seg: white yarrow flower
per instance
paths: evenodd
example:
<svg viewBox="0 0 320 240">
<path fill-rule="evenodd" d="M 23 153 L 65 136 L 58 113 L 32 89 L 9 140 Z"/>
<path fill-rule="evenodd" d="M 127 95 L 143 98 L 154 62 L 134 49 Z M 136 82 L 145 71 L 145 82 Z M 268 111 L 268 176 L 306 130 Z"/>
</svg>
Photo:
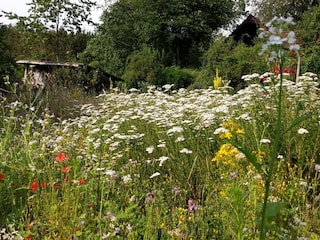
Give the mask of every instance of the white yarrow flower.
<svg viewBox="0 0 320 240">
<path fill-rule="evenodd" d="M 153 173 L 150 177 L 151 179 L 155 177 L 160 175 L 160 173 L 158 172 Z"/>
<path fill-rule="evenodd" d="M 191 154 L 192 152 L 192 151 L 186 148 L 182 148 L 184 149 L 180 150 L 180 154 L 181 153 Z"/>
<path fill-rule="evenodd" d="M 216 135 L 222 133 L 230 132 L 229 131 L 229 130 L 223 127 L 220 127 L 218 128 L 214 131 L 215 136 Z"/>
<path fill-rule="evenodd" d="M 146 148 L 146 150 L 150 155 L 154 150 L 154 146 L 150 146 Z"/>
<path fill-rule="evenodd" d="M 305 134 L 309 133 L 308 130 L 304 129 L 305 128 L 301 128 L 297 131 L 299 135 L 300 134 Z"/>
<path fill-rule="evenodd" d="M 159 165 L 160 166 L 164 165 L 162 164 L 169 158 L 166 156 L 162 156 L 157 160 L 160 162 Z"/>
<path fill-rule="evenodd" d="M 122 181 L 126 184 L 132 180 L 131 175 L 129 174 L 127 175 L 126 175 L 122 177 Z"/>
<path fill-rule="evenodd" d="M 262 139 L 261 138 L 260 143 L 270 143 L 272 142 L 268 139 Z"/>
</svg>

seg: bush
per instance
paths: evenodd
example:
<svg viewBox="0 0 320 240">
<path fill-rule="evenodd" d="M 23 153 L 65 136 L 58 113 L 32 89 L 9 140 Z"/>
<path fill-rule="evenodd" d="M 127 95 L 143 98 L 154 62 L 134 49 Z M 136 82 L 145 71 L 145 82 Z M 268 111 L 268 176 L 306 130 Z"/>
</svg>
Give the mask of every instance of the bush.
<svg viewBox="0 0 320 240">
<path fill-rule="evenodd" d="M 301 72 L 311 71 L 312 72 L 318 74 L 320 73 L 320 65 L 319 61 L 320 53 L 320 46 L 315 43 L 318 37 L 319 31 L 320 11 L 319 7 L 314 7 L 304 13 L 301 21 L 297 23 L 297 29 L 299 29 L 297 32 L 297 37 L 299 40 L 299 42 L 302 46 L 300 55 L 304 59 L 301 62 Z"/>
<path fill-rule="evenodd" d="M 166 84 L 174 84 L 174 89 L 182 88 L 186 88 L 191 84 L 193 83 L 193 77 L 191 73 L 188 70 L 175 67 L 166 67 L 168 68 L 164 68 L 160 71 L 156 80 L 153 84 L 157 86 L 162 86 Z"/>
<path fill-rule="evenodd" d="M 221 73 L 223 80 L 231 81 L 230 85 L 237 90 L 243 87 L 243 83 L 241 80 L 241 76 L 252 73 L 257 72 L 261 72 L 265 71 L 265 62 L 263 58 L 258 55 L 258 53 L 261 48 L 261 44 L 257 43 L 252 47 L 248 47 L 242 43 L 236 45 L 232 39 L 228 39 L 224 37 L 217 37 L 212 43 L 208 51 L 204 56 L 203 67 L 201 73 L 201 77 L 196 79 L 196 82 L 200 82 L 199 84 L 195 84 L 195 86 L 199 85 L 205 87 L 211 86 L 214 78 L 216 69 L 219 69 L 219 73 Z"/>
<path fill-rule="evenodd" d="M 154 84 L 154 83 L 159 72 L 162 67 L 160 56 L 159 52 L 148 47 L 144 47 L 139 51 L 135 52 L 128 57 L 126 67 L 124 73 L 122 77 L 125 81 L 127 89 L 134 88 L 140 88 L 146 84 Z"/>
</svg>

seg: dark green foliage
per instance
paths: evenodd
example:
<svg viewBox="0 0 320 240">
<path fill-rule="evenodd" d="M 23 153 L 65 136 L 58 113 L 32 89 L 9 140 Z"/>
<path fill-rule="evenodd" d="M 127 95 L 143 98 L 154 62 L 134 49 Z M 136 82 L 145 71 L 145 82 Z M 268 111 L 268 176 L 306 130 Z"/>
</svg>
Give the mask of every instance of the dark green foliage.
<svg viewBox="0 0 320 240">
<path fill-rule="evenodd" d="M 319 6 L 319 0 L 262 0 L 264 1 L 258 0 L 252 0 L 253 4 L 252 4 L 257 13 L 257 17 L 258 17 L 262 20 L 266 21 L 270 21 L 273 17 L 278 16 L 287 17 L 292 16 L 296 22 L 302 19 L 302 15 L 309 9 L 314 6 Z"/>
<path fill-rule="evenodd" d="M 162 69 L 159 74 L 155 83 L 156 86 L 162 86 L 166 84 L 174 84 L 173 89 L 186 88 L 193 83 L 193 78 L 192 74 L 190 74 L 188 70 L 179 68 L 177 67 L 167 67 L 163 69 Z"/>
<path fill-rule="evenodd" d="M 158 51 L 151 49 L 145 46 L 141 51 L 137 51 L 128 57 L 127 61 L 126 68 L 122 77 L 125 81 L 127 89 L 134 88 L 142 88 L 147 85 L 153 85 L 161 87 L 166 84 L 174 84 L 174 88 L 185 88 L 189 86 L 193 81 L 193 77 L 191 73 L 187 70 L 176 67 L 164 67 L 161 60 L 161 56 Z"/>
<path fill-rule="evenodd" d="M 162 66 L 160 59 L 160 55 L 157 50 L 153 50 L 145 46 L 141 51 L 137 51 L 130 55 L 127 60 L 126 68 L 122 77 L 125 80 L 127 89 L 134 88 L 139 88 L 146 84 L 153 85 L 157 80 L 158 76 L 157 76 Z"/>
<path fill-rule="evenodd" d="M 244 83 L 240 80 L 243 75 L 255 73 L 262 73 L 268 70 L 263 57 L 258 55 L 262 45 L 257 42 L 253 47 L 248 47 L 241 43 L 235 44 L 232 39 L 228 39 L 224 37 L 217 37 L 212 43 L 209 49 L 204 57 L 204 65 L 201 74 L 196 80 L 195 87 L 205 87 L 212 86 L 215 75 L 217 68 L 219 71 L 219 75 L 226 81 L 230 81 L 229 85 L 233 87 L 237 90 L 244 86 Z"/>
<path fill-rule="evenodd" d="M 316 43 L 318 38 L 320 39 L 319 33 L 320 33 L 319 21 L 320 21 L 320 7 L 314 7 L 304 13 L 301 21 L 297 23 L 296 27 L 297 31 L 297 36 L 302 46 L 300 53 L 302 58 L 301 64 L 301 68 L 302 72 L 310 71 L 320 75 L 320 45 Z"/>
<path fill-rule="evenodd" d="M 11 76 L 12 79 L 13 76 L 15 65 L 14 57 L 11 53 L 11 49 L 7 42 L 5 40 L 6 36 L 8 33 L 9 29 L 5 26 L 0 25 L 0 88 L 5 89 L 7 89 L 6 85 L 5 87 L 5 82 L 13 82 L 9 80 Z M 1 97 L 1 93 L 0 91 L 0 95 Z"/>
<path fill-rule="evenodd" d="M 220 0 L 216 1 L 192 1 L 162 0 L 158 1 L 140 0 L 120 0 L 112 4 L 103 14 L 102 18 L 103 24 L 99 27 L 97 35 L 90 43 L 85 52 L 80 57 L 90 64 L 101 67 L 106 70 L 118 75 L 124 71 L 124 66 L 128 57 L 136 51 L 140 51 L 145 45 L 152 49 L 165 53 L 161 62 L 166 66 L 193 67 L 199 67 L 201 64 L 201 57 L 203 53 L 208 47 L 211 39 L 212 31 L 226 24 L 240 14 L 242 1 L 224 1 Z"/>
<path fill-rule="evenodd" d="M 78 56 L 81 62 L 85 63 L 93 67 L 98 67 L 117 76 L 121 76 L 123 72 L 125 65 L 125 58 L 123 57 L 122 50 L 116 51 L 114 45 L 110 36 L 111 35 L 107 33 L 103 34 L 98 33 L 89 41 L 85 50 L 81 53 Z"/>
</svg>

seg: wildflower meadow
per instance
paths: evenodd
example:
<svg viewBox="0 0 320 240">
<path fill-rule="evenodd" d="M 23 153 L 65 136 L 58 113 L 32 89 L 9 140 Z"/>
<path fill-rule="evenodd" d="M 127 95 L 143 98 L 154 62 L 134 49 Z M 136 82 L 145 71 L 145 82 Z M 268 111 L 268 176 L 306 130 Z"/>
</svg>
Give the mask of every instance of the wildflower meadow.
<svg viewBox="0 0 320 240">
<path fill-rule="evenodd" d="M 185 89 L 174 90 L 172 85 L 166 85 L 161 88 L 150 86 L 145 93 L 133 88 L 126 94 L 115 89 L 96 97 L 92 103 L 75 105 L 69 110 L 78 113 L 72 117 L 56 117 L 49 109 L 41 107 L 41 102 L 9 101 L 6 97 L 1 97 L 0 182 L 0 239 L 227 239 L 320 239 L 320 186 L 320 108 L 318 76 L 307 71 L 298 75 L 289 63 L 297 59 L 299 52 L 293 31 L 283 36 L 282 27 L 290 23 L 290 19 L 275 18 L 261 36 L 268 38 L 260 54 L 266 54 L 269 50 L 270 71 L 242 76 L 247 86 L 235 93 L 219 79 L 211 88 L 191 90 Z"/>
</svg>

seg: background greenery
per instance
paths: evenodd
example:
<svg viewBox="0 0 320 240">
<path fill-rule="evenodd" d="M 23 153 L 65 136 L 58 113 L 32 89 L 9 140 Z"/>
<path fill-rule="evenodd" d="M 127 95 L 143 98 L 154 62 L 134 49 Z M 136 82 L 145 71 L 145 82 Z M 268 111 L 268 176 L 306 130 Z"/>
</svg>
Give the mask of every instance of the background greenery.
<svg viewBox="0 0 320 240">
<path fill-rule="evenodd" d="M 80 28 L 84 20 L 91 24 L 91 19 L 87 17 L 90 10 L 93 6 L 93 1 L 82 1 L 79 5 L 66 0 L 62 1 L 53 0 L 45 2 L 34 0 L 30 3 L 29 17 L 19 17 L 13 13 L 6 13 L 10 18 L 17 19 L 18 23 L 13 26 L 2 25 L 0 34 L 1 54 L 1 79 L 7 75 L 14 79 L 14 74 L 21 80 L 23 70 L 16 67 L 14 61 L 21 59 L 60 61 L 79 61 L 104 70 L 125 79 L 126 88 L 142 86 L 146 84 L 177 84 L 176 88 L 183 87 L 199 88 L 211 86 L 217 68 L 224 81 L 228 82 L 239 90 L 243 85 L 239 79 L 243 75 L 259 71 L 266 67 L 262 59 L 257 56 L 260 46 L 258 39 L 253 47 L 248 47 L 241 43 L 234 43 L 230 37 L 223 36 L 217 31 L 221 28 L 235 29 L 237 21 L 248 15 L 244 7 L 254 3 L 256 7 L 252 9 L 261 20 L 262 25 L 276 14 L 284 16 L 291 14 L 290 9 L 295 9 L 296 27 L 297 34 L 302 46 L 302 52 L 303 60 L 301 64 L 302 72 L 308 70 L 319 74 L 319 64 L 317 60 L 319 55 L 319 45 L 315 44 L 319 32 L 318 25 L 320 15 L 318 1 L 311 1 L 298 8 L 299 1 L 294 5 L 288 0 L 281 0 L 287 8 L 271 9 L 272 1 L 245 1 L 237 0 L 219 1 L 171 1 L 119 0 L 108 6 L 101 17 L 102 22 L 93 33 L 86 32 Z"/>
</svg>

